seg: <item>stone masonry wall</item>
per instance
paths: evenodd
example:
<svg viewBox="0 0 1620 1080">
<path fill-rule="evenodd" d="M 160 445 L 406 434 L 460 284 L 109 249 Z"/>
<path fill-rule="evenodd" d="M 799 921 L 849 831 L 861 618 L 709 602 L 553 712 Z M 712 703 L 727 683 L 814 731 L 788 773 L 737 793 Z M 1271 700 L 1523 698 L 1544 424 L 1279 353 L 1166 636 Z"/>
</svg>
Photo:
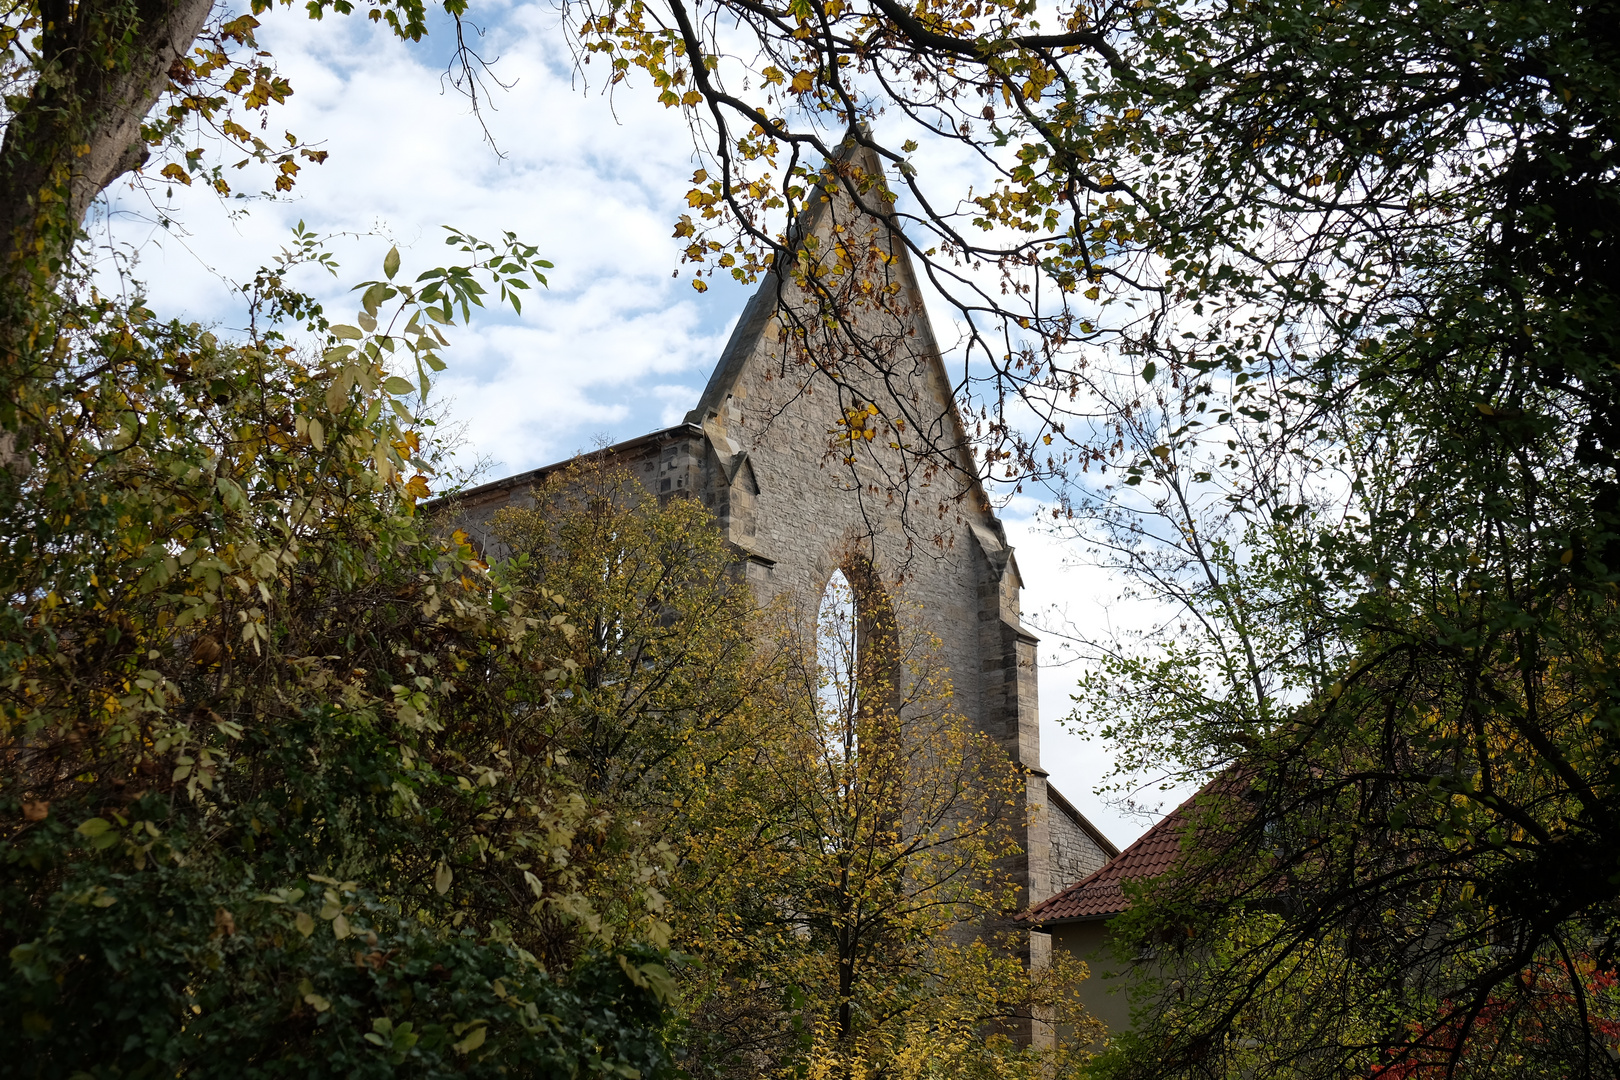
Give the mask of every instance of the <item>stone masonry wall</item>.
<svg viewBox="0 0 1620 1080">
<path fill-rule="evenodd" d="M 1051 854 L 1050 861 L 1052 878 L 1051 889 L 1054 894 L 1083 879 L 1102 867 L 1115 852 L 1106 851 L 1081 824 L 1077 814 L 1057 792 L 1049 787 L 1048 792 L 1050 846 Z"/>
</svg>

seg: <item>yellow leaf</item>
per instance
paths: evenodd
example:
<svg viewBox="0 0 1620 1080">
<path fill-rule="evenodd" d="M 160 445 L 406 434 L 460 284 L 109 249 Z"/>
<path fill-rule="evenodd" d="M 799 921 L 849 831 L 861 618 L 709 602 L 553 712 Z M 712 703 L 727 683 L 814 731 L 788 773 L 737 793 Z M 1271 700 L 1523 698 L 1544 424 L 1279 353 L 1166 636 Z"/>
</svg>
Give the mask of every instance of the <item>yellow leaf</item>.
<svg viewBox="0 0 1620 1080">
<path fill-rule="evenodd" d="M 453 1048 L 459 1053 L 465 1054 L 482 1046 L 487 1034 L 487 1028 L 481 1024 L 474 1028 L 460 1041 L 453 1044 Z"/>
</svg>

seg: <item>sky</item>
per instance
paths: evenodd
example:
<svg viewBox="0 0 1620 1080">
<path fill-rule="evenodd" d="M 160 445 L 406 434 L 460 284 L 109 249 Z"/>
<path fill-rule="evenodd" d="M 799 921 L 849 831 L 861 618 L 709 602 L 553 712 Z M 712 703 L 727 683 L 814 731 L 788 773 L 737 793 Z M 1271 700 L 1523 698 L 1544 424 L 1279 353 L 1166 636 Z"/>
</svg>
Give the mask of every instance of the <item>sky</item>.
<svg viewBox="0 0 1620 1080">
<path fill-rule="evenodd" d="M 487 32 L 479 46 L 509 90 L 497 91 L 485 116 L 493 148 L 462 96 L 442 82 L 443 36 L 415 47 L 356 17 L 309 22 L 296 10 L 267 13 L 258 37 L 295 88 L 291 99 L 271 115 L 270 137 L 285 129 L 331 152 L 325 164 L 305 167 L 291 196 L 272 201 L 221 200 L 197 186 L 175 190 L 170 210 L 160 214 L 148 193 L 117 184 L 93 235 L 140 251 L 135 272 L 157 310 L 227 327 L 240 324 L 242 306 L 232 283 L 247 281 L 288 239 L 297 222 L 329 237 L 339 274 L 305 267 L 294 281 L 326 302 L 328 315 L 341 322 L 355 306 L 348 284 L 376 276 L 390 244 L 398 244 L 407 276 L 453 257 L 442 241 L 446 224 L 491 240 L 510 230 L 555 264 L 547 291 L 531 295 L 521 317 L 492 311 L 456 334 L 437 386 L 450 421 L 464 423 L 468 454 L 490 459 L 489 479 L 543 465 L 596 445 L 677 423 L 695 402 L 750 291 L 716 277 L 701 296 L 679 270 L 679 247 L 672 235 L 695 164 L 684 123 L 643 88 L 608 99 L 573 72 L 550 6 L 495 2 L 476 9 Z M 1002 511 L 1025 580 L 1025 620 L 1035 625 L 1141 625 L 1143 613 L 1115 600 L 1122 589 L 1035 523 L 1036 502 L 1022 499 Z M 1062 726 L 1077 670 L 1061 665 L 1050 637 L 1041 657 L 1042 763 L 1056 786 L 1121 847 L 1152 821 L 1110 805 L 1093 792 L 1110 769 L 1103 748 Z M 239 188 L 269 181 L 251 168 L 228 177 Z"/>
</svg>

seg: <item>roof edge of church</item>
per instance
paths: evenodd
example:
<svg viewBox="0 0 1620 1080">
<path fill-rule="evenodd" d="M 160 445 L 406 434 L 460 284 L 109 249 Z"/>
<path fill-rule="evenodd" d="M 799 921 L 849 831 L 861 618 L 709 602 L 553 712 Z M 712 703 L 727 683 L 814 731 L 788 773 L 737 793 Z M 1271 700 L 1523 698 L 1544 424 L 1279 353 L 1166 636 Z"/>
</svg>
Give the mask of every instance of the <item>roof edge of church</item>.
<svg viewBox="0 0 1620 1080">
<path fill-rule="evenodd" d="M 729 388 L 734 385 L 776 309 L 782 283 L 779 275 L 772 269 L 767 271 L 764 282 L 749 298 L 728 341 L 695 406 L 686 414 L 685 423 L 700 425 L 709 414 L 718 410 Z"/>
<path fill-rule="evenodd" d="M 784 281 L 776 266 L 772 265 L 765 271 L 760 285 L 749 298 L 696 405 L 685 415 L 686 422 L 700 424 L 719 408 L 729 387 L 735 384 L 744 364 L 752 354 L 770 319 L 776 313 Z M 796 244 L 804 236 L 814 232 L 822 217 L 830 209 L 830 201 L 818 201 L 810 204 L 789 226 L 788 242 Z M 839 145 L 837 157 L 848 159 L 859 153 L 862 146 L 851 131 Z"/>
<path fill-rule="evenodd" d="M 1055 787 L 1048 782 L 1047 793 L 1049 801 L 1056 803 L 1106 855 L 1109 861 L 1121 854 L 1121 849 L 1110 839 L 1082 812 Z"/>
<path fill-rule="evenodd" d="M 615 456 L 634 450 L 643 445 L 676 438 L 707 437 L 700 425 L 687 421 L 679 424 L 656 430 L 591 451 L 581 452 L 543 466 L 488 482 L 437 498 L 423 506 L 431 510 L 446 502 L 464 500 L 495 492 L 538 483 L 551 473 L 581 459 L 597 454 Z"/>
</svg>

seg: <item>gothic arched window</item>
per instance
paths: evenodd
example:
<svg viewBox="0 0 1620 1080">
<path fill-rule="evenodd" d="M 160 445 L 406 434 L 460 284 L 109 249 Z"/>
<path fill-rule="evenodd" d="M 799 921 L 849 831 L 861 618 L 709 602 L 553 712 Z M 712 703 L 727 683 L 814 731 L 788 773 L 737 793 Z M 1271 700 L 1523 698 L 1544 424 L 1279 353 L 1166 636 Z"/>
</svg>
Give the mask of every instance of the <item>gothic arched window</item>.
<svg viewBox="0 0 1620 1080">
<path fill-rule="evenodd" d="M 834 571 L 822 594 L 816 622 L 816 646 L 818 674 L 818 695 L 820 709 L 837 749 L 847 758 L 852 756 L 856 748 L 858 718 L 860 713 L 859 678 L 861 667 L 861 615 L 855 591 L 842 569 Z"/>
<path fill-rule="evenodd" d="M 892 609 L 872 569 L 860 564 L 834 571 L 821 595 L 816 623 L 817 697 L 829 741 L 838 744 L 834 749 L 847 757 L 856 751 L 860 728 L 877 722 L 886 728 L 897 722 L 896 680 L 899 662 Z"/>
</svg>

